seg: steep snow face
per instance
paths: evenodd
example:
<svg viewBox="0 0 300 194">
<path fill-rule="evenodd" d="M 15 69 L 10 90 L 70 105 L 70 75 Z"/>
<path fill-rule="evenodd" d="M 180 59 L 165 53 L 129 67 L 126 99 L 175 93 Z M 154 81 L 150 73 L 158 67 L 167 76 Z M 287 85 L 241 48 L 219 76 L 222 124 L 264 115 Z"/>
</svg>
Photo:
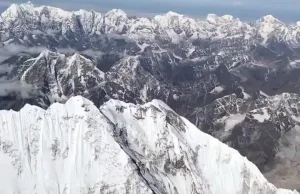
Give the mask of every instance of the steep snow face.
<svg viewBox="0 0 300 194">
<path fill-rule="evenodd" d="M 277 189 L 265 179 L 256 167 L 236 151 L 228 147 L 212 137 L 203 133 L 188 121 L 174 113 L 165 103 L 155 100 L 143 106 L 123 103 L 112 99 L 99 109 L 86 99 L 82 97 L 73 97 L 64 104 L 54 103 L 47 111 L 34 106 L 26 105 L 20 112 L 6 111 L 0 111 L 0 161 L 1 179 L 0 192 L 10 194 L 48 193 L 81 194 L 107 194 L 111 193 L 126 194 L 179 194 L 217 194 L 221 193 L 230 194 L 294 194 L 298 193 L 287 190 Z"/>
<path fill-rule="evenodd" d="M 268 37 L 274 35 L 276 30 L 282 32 L 286 31 L 288 30 L 283 23 L 282 23 L 277 19 L 272 16 L 273 15 L 268 15 L 266 16 L 265 16 L 259 20 L 259 25 L 258 29 L 259 33 L 262 37 L 263 38 L 263 42 L 264 44 L 267 43 L 268 39 L 271 37 Z"/>
<path fill-rule="evenodd" d="M 115 131 L 115 136 L 117 140 L 122 146 L 126 153 L 131 156 L 141 171 L 142 176 L 146 179 L 156 193 L 181 194 L 193 194 L 208 193 L 217 194 L 221 193 L 228 194 L 232 194 L 281 193 L 298 193 L 292 191 L 277 189 L 267 181 L 255 166 L 237 152 L 210 136 L 202 132 L 185 119 L 179 116 L 162 102 L 155 100 L 142 106 L 140 105 L 126 104 L 122 102 L 110 100 L 100 108 L 101 112 L 116 126 Z"/>
<path fill-rule="evenodd" d="M 105 15 L 103 19 L 103 26 L 105 30 L 105 33 L 121 33 L 119 34 L 126 32 L 128 28 L 128 19 L 127 14 L 122 10 L 118 9 L 114 9 L 105 14 Z"/>
<path fill-rule="evenodd" d="M 17 193 L 24 194 L 37 193 L 41 194 L 48 193 L 59 194 L 57 193 L 72 194 L 106 194 L 110 193 L 127 194 L 150 194 L 152 193 L 138 174 L 137 170 L 131 160 L 115 141 L 111 135 L 113 127 L 110 123 L 91 102 L 81 97 L 72 97 L 65 105 L 59 104 L 54 104 L 46 111 L 37 107 L 26 105 L 20 112 L 6 111 L 0 111 L 0 168 L 1 172 L 0 179 L 2 183 L 0 186 L 0 193 L 12 194 Z"/>
<path fill-rule="evenodd" d="M 160 29 L 159 28 L 160 33 L 164 33 L 164 32 L 174 41 L 178 41 L 183 38 L 192 37 L 197 37 L 197 31 L 199 31 L 199 26 L 194 19 L 186 17 L 187 16 L 181 15 L 173 12 L 169 12 L 164 15 L 159 15 L 154 17 L 153 21 Z"/>
<path fill-rule="evenodd" d="M 267 44 L 269 40 L 273 37 L 274 37 L 279 41 L 285 41 L 289 43 L 290 45 L 294 46 L 298 46 L 299 44 L 300 36 L 300 32 L 298 24 L 298 21 L 296 24 L 292 25 L 287 25 L 271 15 L 268 15 L 261 18 L 261 19 L 257 21 L 258 25 L 258 30 L 259 34 L 262 38 L 262 42 L 263 44 Z"/>
</svg>

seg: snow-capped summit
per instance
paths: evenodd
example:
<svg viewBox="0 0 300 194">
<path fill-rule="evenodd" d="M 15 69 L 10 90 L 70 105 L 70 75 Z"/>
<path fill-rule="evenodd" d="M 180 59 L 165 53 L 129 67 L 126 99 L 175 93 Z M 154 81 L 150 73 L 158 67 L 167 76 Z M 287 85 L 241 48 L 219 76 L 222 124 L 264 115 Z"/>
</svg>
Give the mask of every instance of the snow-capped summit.
<svg viewBox="0 0 300 194">
<path fill-rule="evenodd" d="M 25 4 L 23 5 L 34 6 L 32 2 L 30 1 L 26 1 L 28 2 L 24 3 Z"/>
<path fill-rule="evenodd" d="M 47 111 L 34 106 L 26 105 L 20 112 L 8 111 L 0 111 L 0 155 L 1 163 L 0 167 L 2 183 L 0 187 L 0 192 L 9 194 L 18 193 L 26 194 L 33 193 L 44 194 L 48 193 L 57 194 L 61 193 L 70 194 L 101 194 L 105 193 L 156 194 L 164 193 L 171 194 L 217 194 L 221 193 L 240 194 L 268 193 L 285 194 L 297 194 L 297 192 L 275 188 L 272 184 L 268 183 L 258 169 L 239 153 L 199 130 L 189 122 L 175 113 L 161 101 L 155 100 L 144 105 L 135 105 L 113 100 L 106 103 L 100 110 L 87 99 L 78 96 L 70 98 L 65 104 L 54 103 Z"/>
<path fill-rule="evenodd" d="M 121 9 L 113 9 L 109 11 L 108 11 L 106 15 L 108 17 L 113 17 L 117 18 L 118 17 L 127 18 L 127 14 Z"/>
<path fill-rule="evenodd" d="M 231 23 L 235 21 L 235 20 L 239 20 L 240 19 L 235 19 L 233 16 L 229 15 L 224 15 L 220 17 L 215 14 L 208 14 L 206 18 L 206 19 L 208 22 L 216 25 L 217 24 L 222 24 Z"/>
<path fill-rule="evenodd" d="M 231 15 L 224 15 L 221 17 L 225 20 L 229 21 L 233 21 L 234 19 L 235 18 Z"/>
<path fill-rule="evenodd" d="M 270 38 L 275 37 L 278 39 L 286 39 L 287 42 L 291 41 L 292 37 L 289 36 L 290 32 L 291 34 L 292 32 L 286 25 L 276 18 L 271 15 L 268 15 L 263 17 L 257 21 L 259 33 L 263 40 L 262 41 L 263 44 L 266 44 Z"/>
<path fill-rule="evenodd" d="M 20 5 L 14 4 L 13 4 L 5 10 L 1 15 L 3 19 L 8 21 L 12 20 L 16 20 L 18 18 L 21 11 L 20 7 L 18 6 Z"/>
<path fill-rule="evenodd" d="M 217 22 L 219 18 L 216 14 L 208 14 L 206 18 L 207 21 L 213 24 L 217 24 Z"/>
<path fill-rule="evenodd" d="M 267 15 L 263 17 L 259 20 L 261 22 L 274 23 L 280 22 L 280 20 L 279 20 L 272 15 Z"/>
<path fill-rule="evenodd" d="M 163 15 L 158 15 L 154 17 L 153 21 L 157 23 L 160 27 L 164 28 L 168 28 L 173 26 L 171 25 L 174 24 L 176 22 L 180 22 L 178 21 L 184 17 L 184 16 L 174 12 L 169 11 L 169 12 Z"/>
<path fill-rule="evenodd" d="M 57 194 L 61 193 L 70 194 L 96 194 L 111 193 L 154 194 L 139 173 L 137 168 L 129 156 L 125 153 L 114 139 L 112 135 L 113 126 L 109 122 L 90 101 L 81 97 L 72 97 L 65 105 L 59 104 L 54 104 L 46 111 L 34 106 L 26 105 L 20 112 L 6 111 L 0 111 L 0 142 L 1 146 L 0 153 L 1 163 L 0 168 L 5 176 L 0 187 L 0 192 L 8 194 L 19 193 L 26 194 L 35 193 L 44 194 L 48 193 Z"/>
<path fill-rule="evenodd" d="M 196 21 L 195 19 L 177 13 L 171 12 L 165 13 L 167 14 L 155 16 L 153 19 L 154 24 L 156 25 L 159 30 L 159 34 L 165 35 L 170 38 L 171 41 L 176 42 L 188 38 L 194 38 L 198 36 L 197 32 L 200 31 L 200 26 Z"/>
<path fill-rule="evenodd" d="M 105 33 L 126 33 L 126 31 L 128 27 L 128 17 L 126 13 L 123 10 L 119 9 L 114 9 L 106 13 L 103 19 L 103 24 L 105 29 Z"/>
</svg>

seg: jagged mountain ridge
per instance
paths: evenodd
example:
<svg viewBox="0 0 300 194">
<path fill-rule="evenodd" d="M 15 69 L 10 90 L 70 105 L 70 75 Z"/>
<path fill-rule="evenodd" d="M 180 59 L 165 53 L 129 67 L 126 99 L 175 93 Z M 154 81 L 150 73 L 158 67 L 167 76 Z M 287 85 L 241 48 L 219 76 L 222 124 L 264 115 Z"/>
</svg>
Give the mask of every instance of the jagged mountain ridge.
<svg viewBox="0 0 300 194">
<path fill-rule="evenodd" d="M 90 101 L 81 97 L 73 97 L 64 104 L 54 103 L 47 111 L 35 106 L 26 105 L 20 112 L 8 111 L 0 111 L 0 138 L 1 145 L 0 154 L 2 164 L 1 169 L 5 171 L 5 184 L 1 184 L 0 191 L 7 193 L 69 193 L 167 193 L 173 194 L 180 193 L 185 194 L 216 193 L 261 193 L 296 194 L 296 191 L 277 189 L 265 179 L 256 167 L 234 150 L 199 130 L 185 119 L 179 116 L 161 101 L 153 101 L 144 105 L 134 105 L 112 100 L 107 102 L 99 109 Z"/>
<path fill-rule="evenodd" d="M 55 33 L 56 30 L 64 36 L 68 36 L 72 32 L 75 36 L 79 34 L 89 36 L 104 34 L 114 34 L 125 35 L 130 38 L 137 39 L 144 39 L 153 40 L 158 36 L 167 38 L 174 42 L 177 42 L 183 39 L 211 39 L 215 40 L 239 37 L 249 40 L 254 36 L 261 36 L 257 39 L 265 43 L 273 36 L 280 40 L 284 40 L 292 44 L 297 45 L 299 41 L 300 29 L 299 22 L 293 25 L 288 25 L 281 22 L 277 19 L 270 15 L 263 17 L 254 24 L 249 24 L 229 15 L 219 17 L 213 14 L 209 14 L 205 20 L 196 19 L 192 18 L 172 12 L 162 15 L 155 16 L 153 19 L 143 18 L 128 17 L 124 11 L 119 9 L 115 9 L 103 14 L 93 11 L 88 11 L 82 10 L 74 12 L 70 12 L 57 8 L 46 6 L 36 7 L 29 2 L 20 5 L 14 4 L 9 7 L 6 11 L 1 14 L 1 30 L 10 28 L 13 29 L 9 32 L 18 34 L 22 36 L 22 32 L 26 34 L 48 34 Z M 6 41 L 10 34 L 2 31 L 1 36 L 1 41 Z"/>
</svg>

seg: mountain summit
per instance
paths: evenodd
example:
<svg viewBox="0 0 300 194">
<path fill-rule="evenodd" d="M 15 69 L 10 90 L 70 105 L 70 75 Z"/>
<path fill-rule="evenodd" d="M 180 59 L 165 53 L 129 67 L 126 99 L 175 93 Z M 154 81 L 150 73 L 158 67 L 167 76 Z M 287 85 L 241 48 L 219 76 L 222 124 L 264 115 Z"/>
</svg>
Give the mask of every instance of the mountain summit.
<svg viewBox="0 0 300 194">
<path fill-rule="evenodd" d="M 89 100 L 80 97 L 73 97 L 64 104 L 53 104 L 47 111 L 34 106 L 26 105 L 20 112 L 8 111 L 0 111 L 0 140 L 1 150 L 0 155 L 3 180 L 5 184 L 1 184 L 0 189 L 1 193 L 36 193 L 95 194 L 111 193 L 154 194 L 164 193 L 173 194 L 194 194 L 209 193 L 216 194 L 223 193 L 238 194 L 257 193 L 296 194 L 296 192 L 276 188 L 266 180 L 256 167 L 243 157 L 239 153 L 199 130 L 185 119 L 179 116 L 162 102 L 156 100 L 144 105 L 135 105 L 113 100 L 109 101 L 98 110 Z"/>
</svg>

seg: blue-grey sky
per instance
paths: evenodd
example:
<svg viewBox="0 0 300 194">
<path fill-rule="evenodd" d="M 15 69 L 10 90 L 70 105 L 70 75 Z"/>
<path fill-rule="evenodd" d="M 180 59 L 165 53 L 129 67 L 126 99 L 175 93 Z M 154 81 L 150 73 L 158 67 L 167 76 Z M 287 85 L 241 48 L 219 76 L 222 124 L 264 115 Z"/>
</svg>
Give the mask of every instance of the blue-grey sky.
<svg viewBox="0 0 300 194">
<path fill-rule="evenodd" d="M 76 10 L 81 8 L 89 10 L 92 9 L 103 12 L 113 8 L 120 8 L 126 10 L 129 14 L 133 14 L 149 16 L 172 11 L 180 13 L 199 17 L 203 17 L 210 13 L 214 13 L 218 15 L 230 14 L 243 20 L 255 20 L 265 15 L 271 14 L 284 21 L 293 22 L 300 21 L 300 0 L 50 0 L 31 0 L 31 2 L 37 5 L 43 5 L 41 4 L 56 6 L 69 10 Z M 26 2 L 26 0 L 0 0 L 0 10 L 3 11 L 9 4 L 14 3 Z"/>
</svg>

